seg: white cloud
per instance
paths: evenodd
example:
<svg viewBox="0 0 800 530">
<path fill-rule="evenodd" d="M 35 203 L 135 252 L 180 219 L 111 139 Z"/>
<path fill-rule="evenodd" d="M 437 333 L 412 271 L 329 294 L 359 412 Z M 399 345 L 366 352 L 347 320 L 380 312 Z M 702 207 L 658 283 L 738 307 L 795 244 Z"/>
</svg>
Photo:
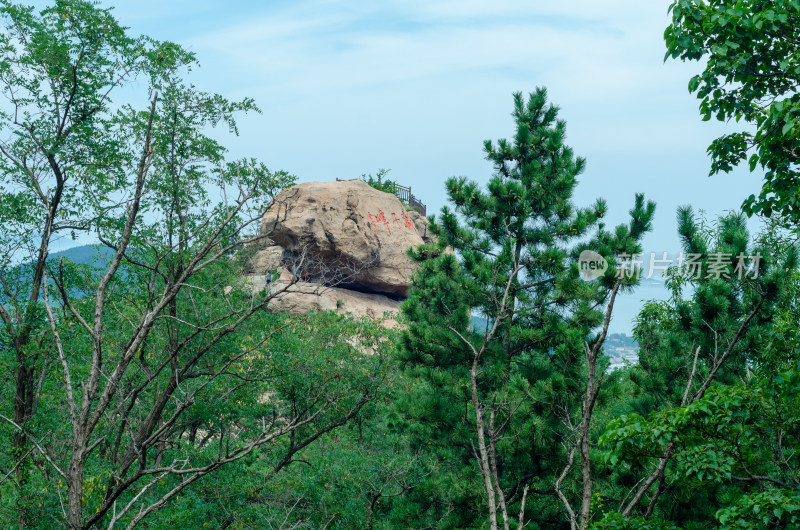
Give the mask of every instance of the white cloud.
<svg viewBox="0 0 800 530">
<path fill-rule="evenodd" d="M 161 35 L 175 29 L 184 44 L 197 53 L 203 66 L 196 84 L 232 97 L 253 96 L 265 112 L 242 120 L 242 137 L 232 143 L 234 153 L 259 156 L 275 167 L 288 168 L 306 180 L 356 176 L 383 167 L 392 168 L 394 177 L 424 192 L 434 211 L 444 203 L 443 179 L 457 173 L 483 181 L 490 173 L 481 150 L 483 139 L 511 136 L 510 93 L 546 85 L 568 123 L 569 141 L 590 162 L 578 195 L 583 203 L 597 196 L 607 197 L 616 220 L 625 217 L 635 191 L 649 192 L 659 200 L 659 220 L 652 238 L 668 251 L 677 244 L 673 219 L 676 205 L 691 202 L 713 213 L 737 206 L 757 183 L 756 179 L 707 179 L 706 145 L 722 129 L 701 123 L 686 84 L 697 66 L 664 61 L 663 31 L 668 23 L 668 2 L 566 0 L 558 2 L 472 0 L 353 2 L 322 0 L 259 3 L 232 0 L 225 6 L 205 1 L 197 13 L 181 2 L 153 4 L 154 13 L 163 15 L 136 23 L 135 31 L 147 32 L 157 24 Z M 703 191 L 697 198 L 686 195 L 692 189 Z M 176 15 L 176 5 L 191 11 Z M 197 24 L 187 27 L 187 16 Z"/>
</svg>

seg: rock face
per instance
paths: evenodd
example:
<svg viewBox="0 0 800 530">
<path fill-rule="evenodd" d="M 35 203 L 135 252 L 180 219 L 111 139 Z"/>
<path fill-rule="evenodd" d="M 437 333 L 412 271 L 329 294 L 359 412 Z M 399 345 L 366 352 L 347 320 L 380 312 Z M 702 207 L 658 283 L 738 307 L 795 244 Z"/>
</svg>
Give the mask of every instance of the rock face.
<svg viewBox="0 0 800 530">
<path fill-rule="evenodd" d="M 356 317 L 367 317 L 374 320 L 385 319 L 382 324 L 389 328 L 393 328 L 398 324 L 394 318 L 398 311 L 400 302 L 381 295 L 364 293 L 341 288 L 320 286 L 313 284 L 300 283 L 292 286 L 284 291 L 277 294 L 269 304 L 270 309 L 276 311 L 287 311 L 293 314 L 303 313 L 310 310 L 323 311 L 334 311 L 342 314 L 347 313 Z"/>
<path fill-rule="evenodd" d="M 283 255 L 283 248 L 279 246 L 268 246 L 268 247 L 258 250 L 248 262 L 246 268 L 247 274 L 265 274 L 269 271 L 279 270 L 282 265 Z"/>
<path fill-rule="evenodd" d="M 422 244 L 427 236 L 427 221 L 414 211 L 407 211 L 398 198 L 391 194 L 379 191 L 359 180 L 336 182 L 314 182 L 297 185 L 280 192 L 262 218 L 262 235 L 267 236 L 284 251 L 284 259 L 299 277 L 313 282 L 330 284 L 364 292 L 386 295 L 397 299 L 406 297 L 414 265 L 406 254 L 408 249 Z"/>
<path fill-rule="evenodd" d="M 263 216 L 261 234 L 267 243 L 253 254 L 245 266 L 246 281 L 256 290 L 266 289 L 274 296 L 269 303 L 269 310 L 298 314 L 312 310 L 329 311 L 380 320 L 385 327 L 395 327 L 400 300 L 406 297 L 415 265 L 406 255 L 407 249 L 429 241 L 427 220 L 414 210 L 407 210 L 396 196 L 376 190 L 360 180 L 321 183 L 307 183 L 294 186 L 279 194 Z"/>
</svg>

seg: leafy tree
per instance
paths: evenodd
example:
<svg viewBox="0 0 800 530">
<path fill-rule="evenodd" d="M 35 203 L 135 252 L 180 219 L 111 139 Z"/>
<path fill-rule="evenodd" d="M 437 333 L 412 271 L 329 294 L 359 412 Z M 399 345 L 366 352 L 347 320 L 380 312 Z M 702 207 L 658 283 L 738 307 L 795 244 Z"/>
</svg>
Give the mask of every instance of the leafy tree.
<svg viewBox="0 0 800 530">
<path fill-rule="evenodd" d="M 640 345 L 640 362 L 628 372 L 634 387 L 629 412 L 612 421 L 600 440 L 609 450 L 607 460 L 616 467 L 618 490 L 607 490 L 623 516 L 663 517 L 679 525 L 710 524 L 717 512 L 745 494 L 742 484 L 751 482 L 761 488 L 768 480 L 760 481 L 752 477 L 774 476 L 781 466 L 764 458 L 766 454 L 779 455 L 779 439 L 790 440 L 796 435 L 791 423 L 781 426 L 793 401 L 790 391 L 774 392 L 777 372 L 793 369 L 798 345 L 780 332 L 783 321 L 797 323 L 796 301 L 797 253 L 792 244 L 772 249 L 752 244 L 742 215 L 728 214 L 712 227 L 698 220 L 690 208 L 678 210 L 679 230 L 684 246 L 684 264 L 669 270 L 666 279 L 674 294 L 669 302 L 649 302 L 639 315 L 634 333 Z"/>
<path fill-rule="evenodd" d="M 392 473 L 404 469 L 403 457 L 395 451 L 374 451 L 387 439 L 371 440 L 381 422 L 371 420 L 382 406 L 371 405 L 352 421 L 333 429 L 341 415 L 350 413 L 362 398 L 364 388 L 374 392 L 377 399 L 386 399 L 385 387 L 387 383 L 385 330 L 373 321 L 353 321 L 330 312 L 291 318 L 285 315 L 270 315 L 262 312 L 235 335 L 245 341 L 255 336 L 259 328 L 280 329 L 258 353 L 236 367 L 237 385 L 223 385 L 219 390 L 203 394 L 205 399 L 191 410 L 183 424 L 182 448 L 201 460 L 214 461 L 219 450 L 216 429 L 231 428 L 237 437 L 247 437 L 246 430 L 260 431 L 265 411 L 280 403 L 289 408 L 280 415 L 283 421 L 310 407 L 321 412 L 314 420 L 291 433 L 211 474 L 206 475 L 171 501 L 170 508 L 155 513 L 140 525 L 146 528 L 199 527 L 200 520 L 210 528 L 321 527 L 338 528 L 367 527 L 371 491 L 364 486 L 380 479 L 385 465 Z M 154 500 L 174 486 L 175 480 L 154 487 L 150 497 Z M 366 356 L 352 346 L 357 343 L 374 351 Z M 391 459 L 398 459 L 397 468 L 392 467 Z M 216 354 L 224 357 L 227 347 Z M 391 483 L 385 493 L 393 493 Z"/>
<path fill-rule="evenodd" d="M 565 124 L 557 119 L 558 108 L 547 104 L 546 91 L 540 88 L 527 99 L 514 94 L 515 137 L 512 141 L 486 142 L 485 151 L 496 172 L 485 190 L 463 178 L 448 179 L 446 186 L 454 211 L 446 207 L 430 226 L 439 242 L 420 247 L 411 254 L 421 265 L 403 310 L 410 323 L 402 338 L 401 360 L 420 382 L 405 406 L 421 442 L 430 443 L 437 457 L 449 462 L 450 470 L 427 487 L 428 500 L 420 499 L 424 513 L 446 527 L 464 527 L 488 520 L 490 528 L 524 524 L 528 494 L 551 501 L 547 510 L 537 501 L 534 511 L 539 524 L 562 524 L 565 508 L 572 527 L 589 525 L 592 492 L 590 442 L 592 412 L 599 395 L 603 368 L 597 365 L 617 291 L 636 280 L 619 272 L 615 257 L 638 253 L 640 237 L 649 229 L 655 206 L 638 195 L 629 225 L 608 233 L 599 222 L 606 210 L 603 200 L 586 209 L 575 209 L 570 198 L 586 163 L 564 144 Z M 576 261 L 580 252 L 591 247 L 612 263 L 598 282 L 581 282 Z M 563 492 L 560 486 L 576 461 L 581 469 L 580 485 Z M 483 316 L 485 324 L 480 330 L 472 327 L 470 314 Z M 571 508 L 577 497 L 578 513 Z"/>
<path fill-rule="evenodd" d="M 424 522 L 410 517 L 406 510 L 407 494 L 416 488 L 429 472 L 429 465 L 422 450 L 411 446 L 405 433 L 397 431 L 393 425 L 393 403 L 408 385 L 395 370 L 390 370 L 382 383 L 375 400 L 365 406 L 356 418 L 338 430 L 324 435 L 314 443 L 294 456 L 296 463 L 267 481 L 263 479 L 273 470 L 265 459 L 251 459 L 213 478 L 214 483 L 194 497 L 211 497 L 216 507 L 207 508 L 206 514 L 217 512 L 222 522 L 235 512 L 237 522 L 259 528 L 272 526 L 281 527 L 390 529 L 422 526 Z M 177 506 L 160 520 L 164 526 L 174 524 L 186 512 Z M 195 501 L 187 496 L 185 506 L 191 506 Z M 367 364 L 376 360 L 369 357 Z"/>
<path fill-rule="evenodd" d="M 107 197 L 122 184 L 122 173 L 135 165 L 136 157 L 117 142 L 102 116 L 112 114 L 110 96 L 120 84 L 150 69 L 154 75 L 159 72 L 152 59 L 163 52 L 157 44 L 129 38 L 108 12 L 96 9 L 88 3 L 61 2 L 37 15 L 34 10 L 4 1 L 0 8 L 5 24 L 0 40 L 2 91 L 5 104 L 0 113 L 3 138 L 1 162 L 3 185 L 1 214 L 3 268 L 16 261 L 33 262 L 22 282 L 5 282 L 4 305 L 0 311 L 16 360 L 14 364 L 15 382 L 13 424 L 19 426 L 12 439 L 16 480 L 24 492 L 29 466 L 29 444 L 23 430 L 36 410 L 37 383 L 48 362 L 41 353 L 53 345 L 47 339 L 40 300 L 48 252 L 52 239 L 76 230 L 85 232 L 99 219 L 119 212 L 94 208 L 92 197 Z M 21 506 L 19 524 L 24 527 L 31 523 Z M 75 193 L 79 186 L 91 193 Z M 172 54 L 167 60 L 181 61 Z"/>
<path fill-rule="evenodd" d="M 643 465 L 650 458 L 659 458 L 672 445 L 669 479 L 672 500 L 661 510 L 654 513 L 687 527 L 709 525 L 714 517 L 721 528 L 792 528 L 796 526 L 800 509 L 797 496 L 798 464 L 795 449 L 798 435 L 797 402 L 798 366 L 773 377 L 762 374 L 737 385 L 715 385 L 700 399 L 688 405 L 654 412 L 646 420 L 639 416 L 625 417 L 614 423 L 605 437 L 614 444 L 612 459 L 621 454 L 626 463 Z M 654 512 L 651 507 L 644 517 Z M 651 499 L 659 499 L 661 491 Z"/>
<path fill-rule="evenodd" d="M 726 172 L 748 159 L 750 170 L 760 167 L 766 172 L 764 185 L 758 197 L 750 196 L 743 205 L 748 214 L 759 213 L 769 217 L 773 212 L 784 217 L 796 227 L 800 221 L 800 108 L 800 95 L 797 91 L 800 80 L 800 44 L 796 38 L 797 28 L 800 24 L 800 3 L 796 0 L 675 0 L 671 6 L 673 21 L 665 33 L 668 57 L 705 62 L 704 71 L 690 79 L 689 88 L 701 100 L 700 111 L 705 121 L 713 116 L 720 121 L 744 120 L 751 128 L 719 137 L 707 149 L 712 158 L 711 173 Z"/>
<path fill-rule="evenodd" d="M 65 526 L 76 529 L 139 524 L 207 475 L 268 446 L 270 477 L 292 462 L 293 455 L 353 418 L 373 396 L 382 372 L 381 354 L 363 365 L 356 345 L 373 341 L 362 329 L 320 319 L 288 319 L 264 313 L 273 292 L 258 292 L 240 282 L 230 256 L 251 241 L 267 202 L 295 178 L 252 160 L 228 161 L 224 146 L 209 136 L 209 128 L 222 125 L 235 134 L 238 113 L 258 110 L 251 99 L 234 102 L 198 90 L 183 79 L 196 64 L 195 56 L 172 43 L 129 37 L 108 11 L 84 0 L 59 0 L 39 12 L 3 0 L 0 9 L 5 25 L 0 36 L 2 92 L 0 166 L 0 256 L 0 316 L 2 323 L 0 362 L 9 374 L 2 387 L 3 452 L 0 457 L 4 518 L 23 528 Z M 94 238 L 112 254 L 106 263 L 85 267 L 47 258 L 54 240 L 72 233 Z M 134 78 L 142 81 L 142 91 L 129 103 L 110 100 L 123 87 L 135 89 Z M 331 334 L 320 333 L 315 343 L 306 331 L 313 326 L 330 328 Z M 138 98 L 145 96 L 151 103 L 141 110 Z M 350 357 L 354 367 L 341 366 Z"/>
<path fill-rule="evenodd" d="M 361 179 L 362 180 L 375 189 L 396 195 L 398 191 L 398 185 L 396 181 L 386 178 L 385 178 L 391 170 L 383 169 L 382 168 L 377 171 L 375 177 L 371 174 L 362 174 Z"/>
</svg>

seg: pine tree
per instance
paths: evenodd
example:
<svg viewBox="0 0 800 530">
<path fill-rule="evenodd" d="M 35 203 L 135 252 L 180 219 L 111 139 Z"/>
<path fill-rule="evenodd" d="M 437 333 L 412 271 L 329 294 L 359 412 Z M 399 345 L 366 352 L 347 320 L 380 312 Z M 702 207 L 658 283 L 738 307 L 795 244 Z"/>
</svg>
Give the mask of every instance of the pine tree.
<svg viewBox="0 0 800 530">
<path fill-rule="evenodd" d="M 553 503 L 553 484 L 566 465 L 567 452 L 574 456 L 580 436 L 576 428 L 585 396 L 598 397 L 597 354 L 608 326 L 602 310 L 620 288 L 636 281 L 628 277 L 618 278 L 615 257 L 640 251 L 639 239 L 649 228 L 655 206 L 637 195 L 630 224 L 609 233 L 600 222 L 607 209 L 602 199 L 589 208 L 576 208 L 570 200 L 586 162 L 564 144 L 566 127 L 555 106 L 547 104 L 546 90 L 539 88 L 526 101 L 520 93 L 514 95 L 515 136 L 512 141 L 485 142 L 485 152 L 495 171 L 485 190 L 464 178 L 450 178 L 445 186 L 454 209 L 444 208 L 430 226 L 439 242 L 421 247 L 411 254 L 421 264 L 403 311 L 410 324 L 402 339 L 402 360 L 419 381 L 418 389 L 407 399 L 406 408 L 420 434 L 446 463 L 446 477 L 439 477 L 440 490 L 430 489 L 425 509 L 448 514 L 446 525 L 465 526 L 487 517 L 473 508 L 486 509 L 491 528 L 496 528 L 501 517 L 506 529 L 512 519 L 523 520 L 527 494 L 539 494 L 551 504 L 537 502 L 537 520 L 564 523 L 563 507 Z M 582 250 L 592 248 L 610 264 L 598 282 L 581 281 L 576 259 Z"/>
<path fill-rule="evenodd" d="M 612 422 L 604 436 L 604 444 L 612 450 L 614 463 L 625 462 L 615 468 L 618 491 L 611 493 L 624 516 L 664 517 L 680 525 L 688 523 L 714 525 L 719 511 L 747 485 L 760 483 L 756 479 L 730 483 L 730 473 L 742 460 L 744 468 L 767 464 L 771 458 L 761 455 L 759 463 L 744 456 L 751 450 L 740 435 L 720 434 L 730 423 L 750 422 L 755 406 L 750 402 L 747 414 L 735 407 L 708 409 L 708 403 L 731 398 L 747 403 L 758 384 L 770 386 L 777 373 L 795 367 L 797 340 L 785 331 L 796 327 L 798 310 L 796 304 L 797 250 L 793 244 L 773 245 L 773 234 L 759 238 L 771 244 L 751 240 L 743 214 L 730 213 L 712 224 L 697 216 L 689 206 L 678 209 L 678 229 L 683 245 L 682 263 L 667 270 L 667 284 L 672 290 L 672 300 L 648 302 L 639 315 L 634 334 L 640 345 L 639 362 L 628 374 L 634 385 L 630 413 Z M 759 450 L 771 445 L 779 455 L 781 443 L 769 440 L 789 435 L 791 428 L 782 433 L 764 427 L 759 435 Z M 719 465 L 728 462 L 727 477 L 719 475 Z M 697 421 L 697 409 L 710 416 Z M 769 421 L 769 410 L 763 410 L 764 421 Z M 714 392 L 714 398 L 703 400 L 708 392 Z M 775 410 L 783 405 L 773 402 Z M 741 470 L 732 474 L 747 475 Z M 747 426 L 755 432 L 760 428 Z"/>
</svg>

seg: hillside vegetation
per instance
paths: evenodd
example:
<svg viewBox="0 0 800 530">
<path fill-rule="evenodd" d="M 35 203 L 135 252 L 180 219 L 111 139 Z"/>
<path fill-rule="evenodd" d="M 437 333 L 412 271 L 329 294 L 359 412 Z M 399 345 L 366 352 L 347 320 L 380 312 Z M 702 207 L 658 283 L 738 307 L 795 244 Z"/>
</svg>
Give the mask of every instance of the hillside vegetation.
<svg viewBox="0 0 800 530">
<path fill-rule="evenodd" d="M 643 302 L 630 337 L 608 333 L 617 300 L 641 282 L 632 259 L 653 227 L 656 205 L 643 190 L 610 190 L 631 204 L 625 222 L 611 227 L 605 199 L 577 205 L 574 195 L 587 162 L 567 144 L 567 125 L 543 86 L 511 95 L 508 137 L 481 146 L 491 170 L 486 176 L 443 178 L 448 204 L 426 222 L 391 196 L 414 243 L 393 251 L 409 272 L 401 278 L 380 258 L 389 254 L 376 224 L 392 229 L 383 212 L 349 219 L 354 233 L 372 245 L 347 248 L 321 226 L 342 210 L 297 220 L 285 216 L 290 198 L 320 187 L 251 158 L 231 159 L 221 131 L 238 134 L 237 118 L 259 110 L 255 101 L 204 92 L 192 82 L 195 54 L 172 42 L 131 35 L 110 9 L 86 0 L 57 0 L 41 9 L 0 1 L 0 405 L 0 528 L 424 529 L 726 529 L 800 528 L 800 276 L 798 272 L 800 113 L 800 1 L 674 0 L 666 34 L 667 58 L 698 62 L 688 89 L 699 96 L 701 118 L 742 122 L 742 131 L 722 136 L 710 145 L 711 172 L 727 172 L 742 163 L 764 171 L 763 190 L 716 219 L 685 205 L 676 214 L 684 261 L 665 273 L 669 299 Z M 339 286 L 390 294 L 395 313 L 382 318 L 355 318 L 339 300 L 331 311 L 282 311 L 276 302 L 285 289 Z M 383 170 L 363 180 L 385 191 L 397 191 Z M 324 208 L 354 209 L 358 197 L 332 198 Z M 94 244 L 55 253 L 64 236 Z M 745 215 L 759 215 L 766 228 L 751 234 Z M 351 276 L 328 276 L 331 255 Z M 267 264 L 254 274 L 254 255 Z"/>
</svg>

